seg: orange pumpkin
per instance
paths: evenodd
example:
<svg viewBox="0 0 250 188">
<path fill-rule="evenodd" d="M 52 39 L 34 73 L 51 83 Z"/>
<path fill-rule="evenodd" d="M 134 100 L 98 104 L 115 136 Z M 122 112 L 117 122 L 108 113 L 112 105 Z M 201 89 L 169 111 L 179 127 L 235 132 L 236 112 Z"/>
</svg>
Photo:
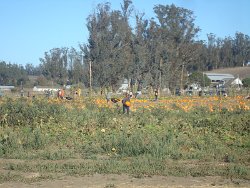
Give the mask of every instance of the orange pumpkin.
<svg viewBox="0 0 250 188">
<path fill-rule="evenodd" d="M 128 107 L 132 105 L 131 104 L 130 101 L 127 101 L 123 104 Z"/>
</svg>

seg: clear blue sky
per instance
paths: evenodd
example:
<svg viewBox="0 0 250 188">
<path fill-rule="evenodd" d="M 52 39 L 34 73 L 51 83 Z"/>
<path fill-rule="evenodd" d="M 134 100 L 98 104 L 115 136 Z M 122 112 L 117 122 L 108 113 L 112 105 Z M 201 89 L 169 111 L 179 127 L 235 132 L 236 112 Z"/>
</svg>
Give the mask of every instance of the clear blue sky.
<svg viewBox="0 0 250 188">
<path fill-rule="evenodd" d="M 23 65 L 30 63 L 36 65 L 40 63 L 39 58 L 44 58 L 44 52 L 48 51 L 53 48 L 60 47 L 74 47 L 78 49 L 78 43 L 87 43 L 88 33 L 86 26 L 86 18 L 95 8 L 98 3 L 107 2 L 103 0 L 0 0 L 0 60 Z M 192 10 L 196 18 L 195 24 L 202 29 L 199 35 L 199 39 L 205 40 L 208 33 L 213 33 L 218 37 L 234 36 L 236 32 L 242 32 L 250 37 L 250 15 L 249 11 L 250 5 L 250 0 L 133 0 L 134 7 L 141 12 L 145 12 L 145 18 L 150 18 L 155 16 L 153 9 L 154 5 L 160 4 L 164 5 L 168 4 L 172 4 Z M 120 9 L 120 5 L 124 0 L 106 0 L 112 4 L 112 9 Z"/>
</svg>

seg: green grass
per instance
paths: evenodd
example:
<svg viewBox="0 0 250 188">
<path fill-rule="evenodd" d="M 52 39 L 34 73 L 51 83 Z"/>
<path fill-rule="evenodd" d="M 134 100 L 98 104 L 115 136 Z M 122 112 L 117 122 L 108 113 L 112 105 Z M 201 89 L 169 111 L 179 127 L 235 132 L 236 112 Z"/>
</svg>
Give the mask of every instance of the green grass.
<svg viewBox="0 0 250 188">
<path fill-rule="evenodd" d="M 0 119 L 0 159 L 11 159 L 24 160 L 26 163 L 13 163 L 9 161 L 3 167 L 11 172 L 65 173 L 71 175 L 79 174 L 81 175 L 97 173 L 107 174 L 112 173 L 118 174 L 123 173 L 132 174 L 137 177 L 148 175 L 201 176 L 222 176 L 232 178 L 250 179 L 250 154 L 250 111 L 239 111 L 231 112 L 225 111 L 208 113 L 206 109 L 200 108 L 187 113 L 179 110 L 173 111 L 168 111 L 157 109 L 133 112 L 130 116 L 123 115 L 113 110 L 105 108 L 98 108 L 92 105 L 83 110 L 73 109 L 69 110 L 60 104 L 50 104 L 46 101 L 35 100 L 31 103 L 25 100 L 15 100 L 10 99 L 1 104 L 0 110 L 1 114 L 7 114 L 4 119 Z M 0 181 L 18 180 L 19 175 L 7 174 L 0 176 Z"/>
</svg>

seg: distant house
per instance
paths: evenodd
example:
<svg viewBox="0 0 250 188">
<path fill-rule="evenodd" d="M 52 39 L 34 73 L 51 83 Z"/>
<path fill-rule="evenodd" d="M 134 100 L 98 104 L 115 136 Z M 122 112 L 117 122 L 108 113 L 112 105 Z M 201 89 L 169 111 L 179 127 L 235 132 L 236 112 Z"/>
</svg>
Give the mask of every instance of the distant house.
<svg viewBox="0 0 250 188">
<path fill-rule="evenodd" d="M 211 81 L 211 83 L 226 83 L 231 80 L 235 78 L 232 74 L 228 74 L 214 73 L 205 73 L 207 76 Z"/>
<path fill-rule="evenodd" d="M 117 93 L 119 94 L 127 92 L 129 89 L 129 85 L 125 83 L 124 82 L 118 90 Z"/>
<path fill-rule="evenodd" d="M 236 79 L 232 81 L 231 85 L 237 85 L 238 86 L 243 85 L 242 81 L 238 78 L 236 78 Z"/>
<path fill-rule="evenodd" d="M 127 92 L 129 90 L 129 86 L 128 81 L 126 78 L 119 88 L 117 92 L 117 94 L 121 94 Z"/>
<path fill-rule="evenodd" d="M 34 92 L 39 92 L 52 91 L 58 91 L 58 88 L 42 87 L 38 87 L 36 85 L 33 89 Z"/>
<path fill-rule="evenodd" d="M 0 86 L 0 90 L 5 91 L 9 91 L 15 88 L 14 86 Z"/>
</svg>

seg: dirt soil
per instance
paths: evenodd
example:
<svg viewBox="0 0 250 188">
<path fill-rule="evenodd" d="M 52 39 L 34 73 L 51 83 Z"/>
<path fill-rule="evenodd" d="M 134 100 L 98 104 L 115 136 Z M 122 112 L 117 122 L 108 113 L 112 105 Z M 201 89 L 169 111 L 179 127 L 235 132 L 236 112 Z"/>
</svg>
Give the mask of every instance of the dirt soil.
<svg viewBox="0 0 250 188">
<path fill-rule="evenodd" d="M 69 176 L 63 173 L 47 173 L 43 174 L 38 172 L 19 171 L 6 169 L 6 164 L 18 164 L 25 163 L 28 161 L 16 159 L 0 159 L 0 188 L 185 188 L 202 188 L 215 187 L 224 188 L 239 187 L 250 188 L 250 180 L 234 179 L 216 176 L 196 177 L 184 177 L 162 176 L 144 176 L 146 177 L 128 175 L 126 174 L 98 174 L 81 176 L 77 175 L 73 176 Z M 35 165 L 38 161 L 29 161 L 30 164 L 34 163 Z M 65 163 L 64 159 L 60 162 Z"/>
<path fill-rule="evenodd" d="M 71 176 L 62 176 L 57 179 L 50 180 L 46 180 L 38 181 L 30 183 L 14 182 L 5 182 L 0 184 L 0 188 L 80 188 L 78 187 L 85 188 L 172 188 L 180 188 L 189 187 L 198 188 L 218 187 L 222 188 L 237 187 L 250 187 L 250 182 L 245 180 L 235 180 L 225 179 L 221 177 L 171 177 L 157 176 L 137 178 L 127 175 L 118 175 L 114 174 L 106 175 L 95 174 L 95 175 L 81 177 Z M 39 173 L 27 173 L 25 178 L 34 178 L 39 177 Z"/>
</svg>

